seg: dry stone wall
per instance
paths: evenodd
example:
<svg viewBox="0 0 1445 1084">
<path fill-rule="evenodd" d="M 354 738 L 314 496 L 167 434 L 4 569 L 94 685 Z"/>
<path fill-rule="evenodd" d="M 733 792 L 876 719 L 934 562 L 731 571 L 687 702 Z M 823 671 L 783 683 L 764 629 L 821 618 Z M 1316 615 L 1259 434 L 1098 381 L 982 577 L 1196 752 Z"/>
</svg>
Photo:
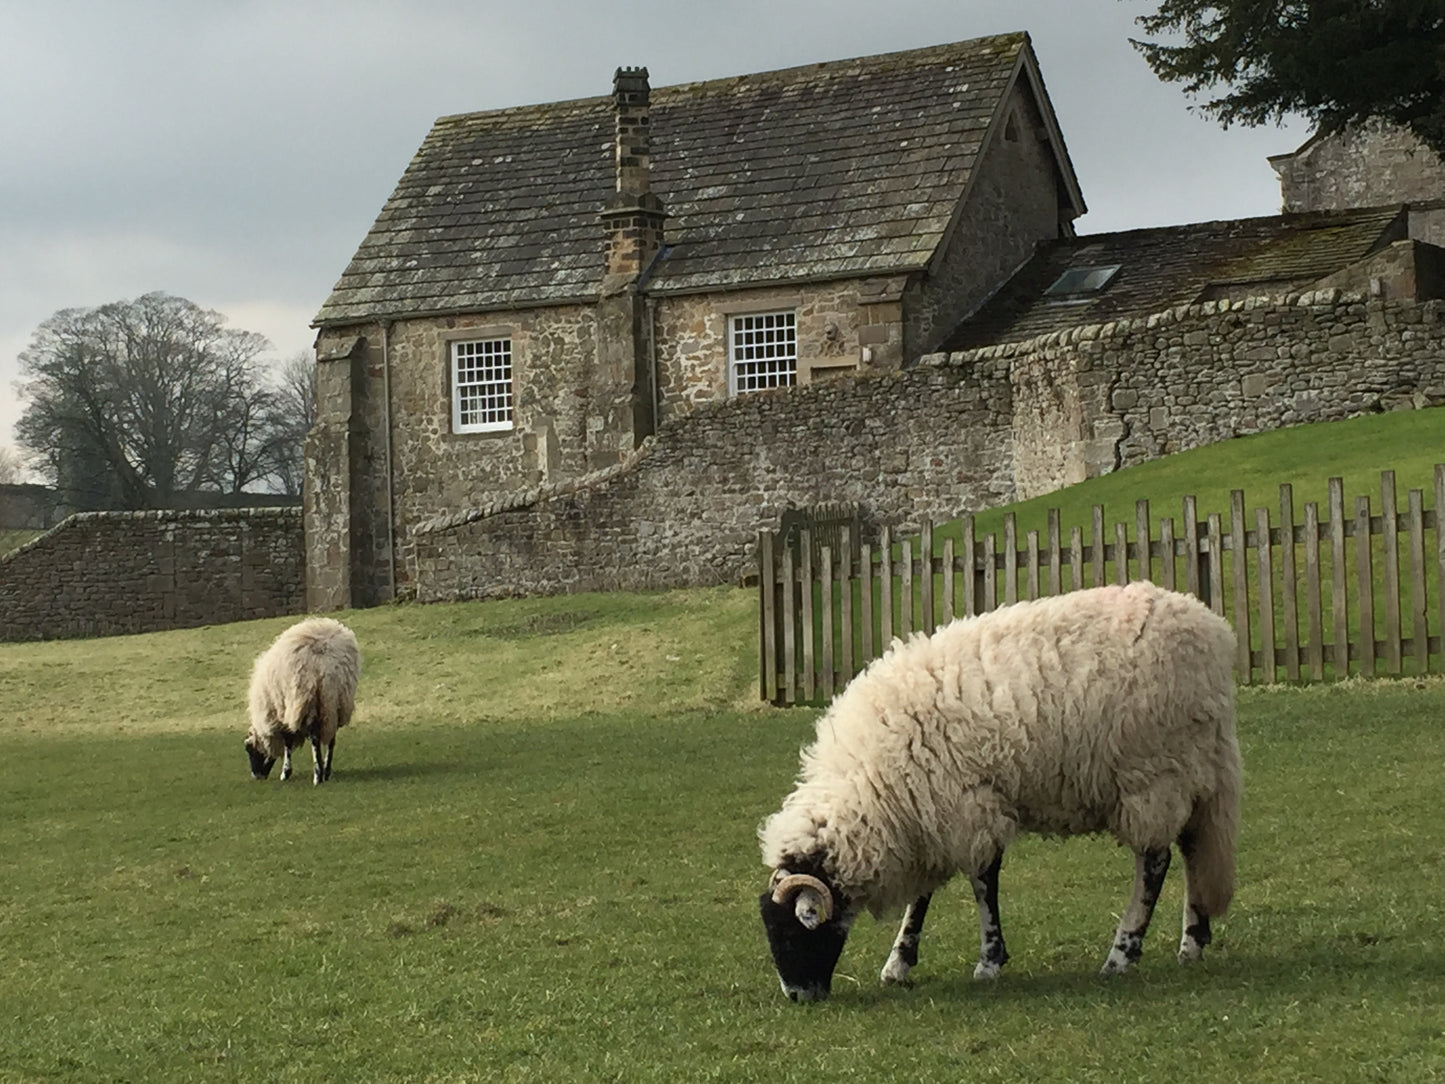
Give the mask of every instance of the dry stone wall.
<svg viewBox="0 0 1445 1084">
<path fill-rule="evenodd" d="M 300 507 L 207 511 L 94 512 L 72 515 L 44 536 L 0 559 L 0 641 L 54 639 L 134 633 L 301 613 L 304 609 L 304 548 Z"/>
<path fill-rule="evenodd" d="M 426 601 L 574 591 L 704 585 L 735 580 L 750 568 L 759 527 L 776 525 L 784 509 L 824 501 L 858 502 L 870 521 L 911 524 L 1004 500 L 1013 490 L 1008 451 L 1009 386 L 1003 372 L 932 365 L 900 372 L 751 395 L 669 422 L 627 462 L 592 477 L 524 492 L 489 506 L 439 517 L 422 526 L 415 538 L 417 599 Z"/>
<path fill-rule="evenodd" d="M 46 530 L 60 521 L 66 513 L 63 502 L 55 489 L 46 486 L 31 484 L 0 484 L 0 530 Z"/>
<path fill-rule="evenodd" d="M 1007 364 L 1013 384 L 1016 497 L 1023 500 L 1088 477 L 1230 438 L 1313 422 L 1339 420 L 1366 413 L 1445 404 L 1445 302 L 1388 301 L 1324 289 L 1275 301 L 1256 299 L 1181 307 L 1142 319 L 1081 328 L 1029 342 L 982 349 L 946 359 L 949 364 Z"/>
<path fill-rule="evenodd" d="M 558 483 L 537 472 L 528 486 L 481 505 L 446 500 L 424 501 L 403 478 L 404 534 L 398 541 L 402 595 L 424 601 L 729 582 L 751 569 L 758 530 L 775 528 L 785 510 L 824 501 L 861 504 L 865 522 L 905 528 L 1055 489 L 1073 481 L 1233 436 L 1369 412 L 1445 405 L 1445 303 L 1389 300 L 1325 290 L 1275 301 L 1214 302 L 969 353 L 933 356 L 915 368 L 730 399 L 665 421 L 656 437 L 610 466 Z M 0 639 L 14 640 L 147 631 L 302 612 L 305 608 L 302 512 L 285 508 L 198 512 L 88 513 L 71 517 L 38 541 L 0 560 Z"/>
</svg>

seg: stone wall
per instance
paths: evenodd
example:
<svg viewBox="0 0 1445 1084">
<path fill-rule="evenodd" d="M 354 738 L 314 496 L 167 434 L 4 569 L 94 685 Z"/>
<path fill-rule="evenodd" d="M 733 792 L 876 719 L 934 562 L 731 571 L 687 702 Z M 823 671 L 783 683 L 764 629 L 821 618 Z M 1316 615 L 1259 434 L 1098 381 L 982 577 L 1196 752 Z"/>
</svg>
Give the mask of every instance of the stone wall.
<svg viewBox="0 0 1445 1084">
<path fill-rule="evenodd" d="M 663 420 L 729 399 L 729 317 L 739 314 L 791 310 L 797 319 L 798 383 L 807 384 L 835 372 L 853 372 L 859 368 L 861 307 L 871 284 L 862 280 L 818 285 L 739 291 L 722 300 L 713 295 L 665 296 L 653 300 L 659 407 Z M 902 359 L 902 320 L 896 318 L 891 330 L 894 350 L 879 349 L 873 356 L 876 367 L 898 369 Z"/>
<path fill-rule="evenodd" d="M 1047 129 L 1032 95 L 1015 86 L 1000 122 L 973 171 L 959 218 L 951 225 L 947 243 L 924 276 L 912 283 L 904 307 L 908 315 L 903 355 L 911 358 L 935 347 L 960 321 L 979 306 L 1033 256 L 1041 242 L 1068 235 L 1071 225 L 1060 217 L 1067 200 L 1061 192 Z"/>
<path fill-rule="evenodd" d="M 932 366 L 744 396 L 669 422 L 626 463 L 588 478 L 519 493 L 484 507 L 440 517 L 421 527 L 415 538 L 417 599 L 424 601 L 577 591 L 709 584 L 734 581 L 751 566 L 758 528 L 775 525 L 786 508 L 832 500 L 861 503 L 867 520 L 909 524 L 956 514 L 959 508 L 991 506 L 1013 493 L 1006 425 L 1010 415 L 1009 386 L 1002 372 L 988 373 L 985 367 Z"/>
<path fill-rule="evenodd" d="M 776 527 L 784 509 L 825 501 L 858 502 L 868 521 L 906 528 L 1056 489 L 1064 484 L 1233 436 L 1384 410 L 1445 404 L 1445 303 L 1386 300 L 1328 290 L 1272 301 L 1213 302 L 971 353 L 932 356 L 910 370 L 734 399 L 665 423 L 656 438 L 615 468 L 562 484 L 530 488 L 482 506 L 432 518 L 417 529 L 409 578 L 420 601 L 593 590 L 691 585 L 731 581 L 751 569 L 757 531 Z"/>
<path fill-rule="evenodd" d="M 68 511 L 59 493 L 52 487 L 35 484 L 0 484 L 0 530 L 46 530 L 60 521 Z"/>
<path fill-rule="evenodd" d="M 1387 300 L 1323 290 L 1274 301 L 1258 299 L 1185 306 L 1142 319 L 1081 328 L 1030 342 L 983 349 L 947 359 L 951 364 L 1007 364 L 1013 385 L 1016 497 L 1025 499 L 1098 474 L 1237 436 L 1311 422 L 1338 420 L 1364 413 L 1445 404 L 1445 303 Z"/>
<path fill-rule="evenodd" d="M 98 636 L 197 626 L 304 612 L 304 550 L 300 507 L 190 512 L 165 511 L 80 513 L 69 517 L 42 537 L 0 559 L 0 640 L 10 641 Z"/>
<path fill-rule="evenodd" d="M 1294 153 L 1269 158 L 1280 178 L 1283 212 L 1290 213 L 1445 199 L 1445 163 L 1409 131 L 1394 127 L 1375 127 L 1312 139 Z"/>
</svg>

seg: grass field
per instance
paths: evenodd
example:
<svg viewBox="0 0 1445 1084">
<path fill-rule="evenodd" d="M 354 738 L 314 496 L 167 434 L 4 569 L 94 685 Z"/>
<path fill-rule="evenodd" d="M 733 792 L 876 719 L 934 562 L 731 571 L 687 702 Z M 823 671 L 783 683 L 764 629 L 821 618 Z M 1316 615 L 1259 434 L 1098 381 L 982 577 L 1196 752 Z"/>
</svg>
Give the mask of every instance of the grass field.
<svg viewBox="0 0 1445 1084">
<path fill-rule="evenodd" d="M 1238 897 L 1201 967 L 1174 964 L 1180 882 L 1172 877 L 1140 969 L 1118 980 L 1095 976 L 1132 875 L 1131 859 L 1105 840 L 1020 841 L 1004 866 L 1003 906 L 1013 960 L 996 984 L 969 978 L 978 935 L 969 894 L 952 885 L 939 895 L 911 990 L 878 985 L 893 926 L 861 919 L 827 1004 L 794 1006 L 779 993 L 755 911 L 765 879 L 753 832 L 788 789 L 815 713 L 756 706 L 754 594 L 723 590 L 375 609 L 348 615 L 366 654 L 357 718 L 338 743 L 334 780 L 313 789 L 306 755 L 295 780 L 250 781 L 241 744 L 248 664 L 286 620 L 74 643 L 0 646 L 0 1081 L 237 1080 L 353 1081 L 1258 1080 L 1427 1080 L 1445 1074 L 1441 765 L 1445 763 L 1445 684 L 1435 680 L 1241 693 L 1240 730 L 1248 769 Z"/>
<path fill-rule="evenodd" d="M 12 530 L 0 529 L 0 556 L 19 548 L 43 534 L 43 531 L 14 529 Z"/>
<path fill-rule="evenodd" d="M 1267 507 L 1275 524 L 1279 518 L 1279 486 L 1292 484 L 1296 523 L 1302 522 L 1304 502 L 1315 501 L 1323 519 L 1327 514 L 1327 480 L 1334 475 L 1343 479 L 1349 514 L 1353 514 L 1355 496 L 1370 496 L 1373 514 L 1380 512 L 1380 471 L 1395 470 L 1401 510 L 1408 488 L 1423 488 L 1426 507 L 1433 507 L 1433 467 L 1445 459 L 1445 408 L 1361 416 L 1343 421 L 1283 429 L 1224 441 L 1095 478 L 1037 498 L 977 514 L 975 530 L 980 535 L 1002 531 L 1004 512 L 1014 512 L 1020 539 L 1026 529 L 1045 530 L 1047 509 L 1060 508 L 1061 523 L 1088 526 L 1094 504 L 1104 505 L 1107 523 L 1127 521 L 1131 540 L 1136 499 L 1150 498 L 1152 518 L 1181 517 L 1180 496 L 1195 495 L 1201 520 L 1211 512 L 1221 512 L 1228 531 L 1231 490 L 1243 489 L 1252 530 L 1254 508 Z M 938 532 L 958 536 L 956 523 Z"/>
<path fill-rule="evenodd" d="M 1357 497 L 1368 497 L 1373 516 L 1382 515 L 1381 471 L 1394 470 L 1398 512 L 1406 511 L 1409 489 L 1421 489 L 1424 509 L 1435 508 L 1434 467 L 1445 460 L 1445 408 L 1374 415 L 1282 430 L 1225 441 L 1095 478 L 1041 497 L 978 513 L 973 521 L 976 538 L 993 535 L 1000 552 L 1004 551 L 1004 517 L 1014 514 L 1019 547 L 1025 546 L 1026 531 L 1036 530 L 1047 547 L 1047 512 L 1058 508 L 1065 547 L 1071 527 L 1082 527 L 1085 544 L 1092 542 L 1092 508 L 1104 507 L 1106 540 L 1113 545 L 1115 523 L 1124 523 L 1129 541 L 1138 540 L 1134 507 L 1139 499 L 1149 500 L 1152 539 L 1158 540 L 1160 520 L 1172 517 L 1177 537 L 1183 524 L 1182 497 L 1195 496 L 1199 521 L 1220 512 L 1226 537 L 1231 530 L 1230 491 L 1244 490 L 1247 530 L 1255 531 L 1255 508 L 1267 508 L 1272 526 L 1280 525 L 1280 485 L 1292 485 L 1294 524 L 1303 524 L 1306 501 L 1316 503 L 1321 521 L 1329 519 L 1328 478 L 1343 480 L 1346 520 L 1353 525 Z M 1427 531 L 1424 580 L 1430 600 L 1423 625 L 1428 636 L 1440 636 L 1439 581 L 1434 534 Z M 1385 623 L 1386 566 L 1383 541 L 1373 540 L 1374 635 L 1382 642 L 1390 635 Z M 1346 581 L 1350 599 L 1346 623 L 1349 642 L 1358 644 L 1360 620 L 1356 544 L 1352 539 L 1346 546 Z M 1332 559 L 1326 539 L 1320 553 L 1321 610 L 1326 644 L 1333 644 Z M 1309 642 L 1303 545 L 1296 546 L 1298 607 L 1294 617 L 1300 644 Z M 1275 547 L 1273 596 L 1275 647 L 1282 647 L 1286 622 L 1279 546 Z M 1244 556 L 1248 574 L 1252 646 L 1263 647 L 1258 617 L 1259 585 L 1255 551 Z M 1401 551 L 1398 590 L 1404 606 L 1403 636 L 1418 635 L 1410 608 L 1409 557 Z M 1231 620 L 1235 620 L 1235 554 L 1223 554 L 1224 576 L 1217 589 Z M 939 525 L 934 532 L 934 553 L 940 553 L 944 537 L 961 540 L 962 524 L 956 520 Z M 1016 587 L 1020 597 L 1027 597 L 1027 578 L 1022 557 Z M 1326 650 L 1325 677 L 1333 681 L 1336 670 Z M 1183 559 L 1176 561 L 1177 583 L 1186 582 Z M 1111 560 L 1105 571 L 1105 582 L 1113 582 L 1116 570 Z M 1400 672 L 1415 673 L 1415 663 L 1407 656 Z M 1085 585 L 1094 582 L 1086 561 Z M 1163 579 L 1157 560 L 1151 576 Z M 941 591 L 941 578 L 934 578 L 935 592 Z M 1140 575 L 1133 561 L 1130 575 Z"/>
</svg>

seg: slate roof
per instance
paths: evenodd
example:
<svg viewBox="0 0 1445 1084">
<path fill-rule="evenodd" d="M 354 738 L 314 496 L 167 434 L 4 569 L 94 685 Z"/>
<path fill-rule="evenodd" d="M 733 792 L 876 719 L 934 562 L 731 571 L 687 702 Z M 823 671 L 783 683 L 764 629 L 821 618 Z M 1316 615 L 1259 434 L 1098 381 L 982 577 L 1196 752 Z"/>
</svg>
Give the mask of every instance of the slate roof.
<svg viewBox="0 0 1445 1084">
<path fill-rule="evenodd" d="M 1002 342 L 1019 341 L 1081 325 L 1144 316 L 1186 303 L 1303 290 L 1407 234 L 1405 208 L 1397 206 L 1220 221 L 1083 236 L 1049 243 L 985 304 L 947 337 L 940 350 L 957 351 Z M 1117 266 L 1119 270 L 1103 289 L 1088 295 L 1050 296 L 1045 292 L 1068 269 Z"/>
<path fill-rule="evenodd" d="M 946 235 L 985 137 L 1015 79 L 1028 79 L 1053 134 L 1057 168 L 1076 215 L 1085 210 L 1025 33 L 1017 33 L 916 50 L 651 90 L 651 187 L 667 208 L 666 249 L 649 282 L 649 292 L 668 293 L 912 271 L 924 267 Z M 613 104 L 608 96 L 447 117 L 436 122 L 314 322 L 319 326 L 377 317 L 488 310 L 595 300 L 604 273 L 604 235 L 598 213 L 614 191 Z"/>
</svg>

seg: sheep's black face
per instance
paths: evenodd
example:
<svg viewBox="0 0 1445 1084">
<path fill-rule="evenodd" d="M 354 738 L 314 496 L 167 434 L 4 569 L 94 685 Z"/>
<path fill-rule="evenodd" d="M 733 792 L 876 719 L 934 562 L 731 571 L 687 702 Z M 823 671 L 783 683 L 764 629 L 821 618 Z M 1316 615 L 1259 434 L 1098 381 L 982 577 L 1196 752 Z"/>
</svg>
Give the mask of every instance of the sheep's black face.
<svg viewBox="0 0 1445 1084">
<path fill-rule="evenodd" d="M 785 993 L 794 1001 L 822 1001 L 830 995 L 832 976 L 842 952 L 853 918 L 851 910 L 840 907 L 838 914 L 811 930 L 797 917 L 795 901 L 775 902 L 771 892 L 764 892 L 759 901 L 760 912 L 779 980 Z"/>
<path fill-rule="evenodd" d="M 265 752 L 254 747 L 248 738 L 244 744 L 249 759 L 251 775 L 254 779 L 261 780 L 267 779 L 276 759 Z"/>
</svg>

